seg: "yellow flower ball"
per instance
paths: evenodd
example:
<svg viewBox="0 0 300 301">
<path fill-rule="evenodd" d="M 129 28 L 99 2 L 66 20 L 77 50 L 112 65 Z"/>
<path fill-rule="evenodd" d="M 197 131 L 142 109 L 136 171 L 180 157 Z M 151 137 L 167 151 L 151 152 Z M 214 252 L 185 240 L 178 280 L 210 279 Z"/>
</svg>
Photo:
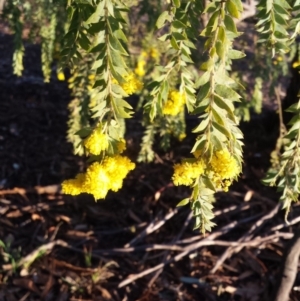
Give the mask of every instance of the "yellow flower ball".
<svg viewBox="0 0 300 301">
<path fill-rule="evenodd" d="M 173 90 L 169 92 L 168 98 L 163 108 L 163 114 L 167 115 L 171 115 L 175 116 L 181 112 L 185 103 L 185 101 L 184 97 L 179 91 Z"/>
<path fill-rule="evenodd" d="M 205 168 L 205 164 L 203 160 L 199 160 L 197 161 L 192 163 L 188 162 L 184 162 L 179 164 L 175 164 L 174 167 L 174 173 L 172 178 L 174 183 L 174 185 L 178 186 L 179 185 L 184 185 L 188 186 L 193 184 L 196 178 L 197 178 L 204 173 Z"/>
<path fill-rule="evenodd" d="M 144 67 L 145 67 L 146 62 L 144 61 L 139 61 L 136 68 L 135 69 L 135 74 L 136 74 L 141 77 L 143 77 L 144 76 L 146 72 Z"/>
<path fill-rule="evenodd" d="M 122 139 L 118 141 L 117 144 L 117 148 L 119 153 L 122 153 L 126 148 L 126 141 L 123 139 Z"/>
<path fill-rule="evenodd" d="M 235 158 L 231 155 L 227 149 L 217 151 L 213 156 L 210 162 L 211 169 L 214 173 L 217 178 L 224 179 L 232 179 L 236 177 L 237 177 L 240 172 L 240 169 L 238 163 Z"/>
<path fill-rule="evenodd" d="M 64 81 L 65 79 L 64 71 L 63 73 L 62 71 L 57 73 L 57 77 L 59 81 Z"/>
<path fill-rule="evenodd" d="M 137 77 L 133 74 L 135 73 L 130 73 L 129 75 L 125 76 L 125 80 L 126 82 L 121 84 L 121 86 L 125 92 L 129 95 L 130 95 L 137 92 L 142 89 L 143 85 L 143 83 L 137 79 Z"/>
<path fill-rule="evenodd" d="M 77 178 L 73 179 L 65 180 L 62 184 L 62 191 L 64 194 L 77 195 L 78 195 L 83 192 L 83 183 L 85 179 L 85 174 L 81 173 L 80 173 L 75 177 Z"/>
<path fill-rule="evenodd" d="M 94 155 L 98 155 L 103 151 L 107 149 L 109 145 L 108 140 L 108 136 L 105 134 L 103 134 L 100 128 L 96 128 L 88 138 L 84 140 L 84 145 L 88 151 L 90 153 Z"/>
</svg>

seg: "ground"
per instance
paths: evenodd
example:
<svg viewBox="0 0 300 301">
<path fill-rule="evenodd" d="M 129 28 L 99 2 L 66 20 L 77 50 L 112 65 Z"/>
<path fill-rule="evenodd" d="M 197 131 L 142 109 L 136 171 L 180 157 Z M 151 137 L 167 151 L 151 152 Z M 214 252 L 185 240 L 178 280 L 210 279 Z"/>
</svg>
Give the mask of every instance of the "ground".
<svg viewBox="0 0 300 301">
<path fill-rule="evenodd" d="M 89 196 L 70 197 L 60 193 L 60 183 L 84 168 L 85 159 L 72 154 L 72 147 L 65 139 L 67 127 L 67 107 L 70 97 L 66 82 L 59 82 L 55 77 L 55 71 L 50 84 L 44 84 L 40 66 L 40 49 L 38 45 L 26 44 L 25 71 L 22 78 L 13 77 L 11 67 L 12 37 L 1 33 L 0 38 L 0 164 L 1 168 L 0 181 L 0 301 L 51 300 L 55 301 L 74 300 L 137 300 L 141 301 L 152 300 L 196 300 L 219 301 L 236 300 L 245 301 L 268 300 L 274 288 L 285 245 L 292 235 L 300 210 L 295 204 L 289 217 L 292 225 L 286 225 L 278 205 L 279 196 L 274 189 L 262 186 L 261 181 L 269 165 L 269 156 L 275 144 L 277 134 L 276 113 L 267 109 L 260 115 L 253 116 L 251 122 L 241 124 L 245 137 L 245 160 L 242 175 L 228 193 L 220 193 L 216 196 L 215 211 L 217 225 L 212 232 L 204 235 L 192 230 L 193 220 L 187 207 L 176 209 L 176 204 L 190 192 L 187 188 L 174 187 L 170 179 L 174 162 L 187 155 L 195 138 L 191 133 L 181 144 L 173 140 L 172 150 L 167 153 L 158 152 L 155 162 L 150 164 L 138 164 L 136 169 L 130 173 L 121 192 L 108 194 L 107 200 L 96 202 Z M 128 122 L 128 154 L 132 160 L 136 159 L 142 132 L 140 121 L 136 118 Z M 300 279 L 298 276 L 290 300 L 300 300 Z M 195 120 L 188 120 L 188 129 L 194 126 Z"/>
</svg>

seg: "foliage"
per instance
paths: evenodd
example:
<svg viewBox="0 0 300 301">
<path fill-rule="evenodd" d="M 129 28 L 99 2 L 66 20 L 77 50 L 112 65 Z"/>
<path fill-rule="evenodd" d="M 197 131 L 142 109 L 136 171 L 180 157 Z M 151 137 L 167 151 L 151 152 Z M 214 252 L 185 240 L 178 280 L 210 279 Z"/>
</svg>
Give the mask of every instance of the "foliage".
<svg viewBox="0 0 300 301">
<path fill-rule="evenodd" d="M 10 23 L 14 37 L 15 51 L 13 57 L 14 74 L 22 76 L 24 50 L 22 35 L 24 26 L 29 29 L 29 39 L 41 42 L 42 71 L 46 82 L 50 80 L 53 68 L 58 65 L 57 74 L 59 80 L 65 80 L 64 67 L 68 66 L 72 76 L 68 80 L 73 98 L 69 106 L 70 113 L 69 120 L 68 140 L 73 143 L 76 154 L 89 156 L 87 171 L 77 175 L 75 179 L 67 180 L 62 185 L 64 193 L 77 195 L 83 192 L 93 194 L 96 199 L 104 198 L 109 190 L 118 191 L 122 186 L 122 181 L 135 165 L 127 157 L 119 155 L 127 148 L 124 138 L 126 118 L 131 118 L 133 111 L 128 95 L 139 94 L 140 98 L 136 111 L 143 109 L 143 124 L 145 129 L 138 161 L 152 161 L 154 157 L 153 147 L 158 134 L 161 138 L 160 144 L 163 149 L 170 148 L 172 135 L 180 141 L 186 137 L 185 113 L 199 117 L 199 125 L 192 131 L 198 136 L 191 151 L 193 155 L 174 165 L 173 181 L 175 185 L 186 185 L 192 188 L 191 196 L 181 201 L 178 206 L 189 204 L 195 217 L 195 227 L 203 231 L 210 231 L 213 225 L 213 194 L 218 191 L 227 191 L 232 182 L 237 179 L 242 170 L 242 157 L 243 135 L 238 126 L 240 119 L 249 120 L 251 107 L 257 113 L 261 113 L 264 81 L 272 76 L 272 83 L 276 83 L 282 71 L 287 72 L 286 52 L 295 53 L 297 47 L 296 38 L 300 31 L 300 0 L 261 0 L 258 5 L 257 30 L 260 36 L 258 48 L 257 61 L 266 61 L 266 67 L 255 70 L 254 92 L 250 96 L 248 89 L 244 90 L 242 73 L 232 71 L 233 61 L 241 59 L 246 55 L 235 45 L 241 34 L 236 25 L 242 14 L 243 4 L 240 0 L 212 1 L 208 3 L 198 0 L 147 1 L 97 0 L 7 0 L 3 15 Z M 299 110 L 300 104 L 296 104 L 289 109 L 296 115 L 291 122 L 291 127 L 286 137 L 289 141 L 284 152 L 280 154 L 282 147 L 278 146 L 277 172 L 272 171 L 266 181 L 278 186 L 283 192 L 284 207 L 289 208 L 292 200 L 297 200 L 299 192 L 299 171 L 298 152 L 300 121 Z M 53 65 L 53 59 L 57 59 L 57 64 Z M 269 72 L 271 66 L 276 72 Z"/>
</svg>

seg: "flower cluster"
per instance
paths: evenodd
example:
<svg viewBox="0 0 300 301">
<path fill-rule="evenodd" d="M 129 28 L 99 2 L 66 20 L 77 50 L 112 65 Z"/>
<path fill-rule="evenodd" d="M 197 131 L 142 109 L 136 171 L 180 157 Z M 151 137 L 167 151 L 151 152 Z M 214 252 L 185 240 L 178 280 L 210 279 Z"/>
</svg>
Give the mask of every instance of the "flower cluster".
<svg viewBox="0 0 300 301">
<path fill-rule="evenodd" d="M 73 195 L 78 195 L 81 193 L 88 193 L 93 195 L 96 200 L 105 198 L 109 190 L 118 191 L 122 187 L 123 181 L 129 172 L 135 168 L 135 164 L 126 157 L 118 155 L 111 157 L 106 157 L 102 163 L 98 162 L 95 162 L 88 167 L 86 173 L 81 173 L 77 175 L 75 179 L 66 180 L 62 184 L 62 189 L 63 193 Z"/>
<path fill-rule="evenodd" d="M 129 95 L 130 95 L 142 89 L 143 85 L 143 83 L 139 80 L 137 78 L 134 74 L 135 73 L 130 73 L 129 75 L 125 76 L 125 83 L 120 84 L 124 91 Z"/>
<path fill-rule="evenodd" d="M 184 162 L 180 164 L 175 164 L 174 169 L 174 174 L 172 178 L 175 185 L 184 185 L 188 186 L 193 184 L 194 180 L 204 173 L 205 165 L 204 161 L 203 160 L 199 160 L 191 163 L 189 162 Z"/>
<path fill-rule="evenodd" d="M 145 59 L 148 59 L 149 57 L 153 59 L 158 59 L 160 55 L 159 51 L 155 48 L 154 47 L 150 47 L 147 51 L 145 50 L 144 49 L 141 53 L 141 57 Z"/>
<path fill-rule="evenodd" d="M 185 103 L 185 97 L 179 91 L 173 90 L 169 92 L 168 98 L 163 108 L 163 114 L 169 115 L 173 115 L 174 116 L 180 113 L 181 109 L 182 110 Z"/>
<path fill-rule="evenodd" d="M 108 140 L 108 136 L 102 132 L 101 128 L 96 128 L 89 137 L 85 139 L 84 144 L 84 145 L 88 151 L 90 153 L 94 155 L 98 155 L 103 151 L 107 149 L 109 145 Z"/>
<path fill-rule="evenodd" d="M 136 72 L 134 73 L 141 77 L 143 77 L 144 76 L 146 72 L 145 69 L 146 61 L 144 60 L 139 60 L 137 64 L 137 66 L 134 71 Z"/>
<path fill-rule="evenodd" d="M 295 61 L 292 65 L 292 67 L 296 69 L 297 68 L 300 66 L 300 61 Z"/>
<path fill-rule="evenodd" d="M 123 138 L 117 142 L 117 149 L 119 153 L 122 153 L 126 148 L 126 143 L 124 139 Z"/>
<path fill-rule="evenodd" d="M 212 180 L 215 184 L 218 189 L 223 189 L 224 191 L 228 191 L 228 188 L 231 184 L 234 178 L 240 173 L 240 169 L 237 162 L 235 158 L 231 156 L 228 150 L 220 150 L 215 153 L 212 158 L 210 164 L 211 169 L 212 173 Z"/>
<path fill-rule="evenodd" d="M 57 73 L 57 77 L 59 81 L 64 81 L 65 80 L 65 76 L 63 71 L 61 71 Z"/>
<path fill-rule="evenodd" d="M 174 168 L 173 181 L 175 185 L 184 185 L 188 186 L 193 184 L 195 180 L 200 176 L 204 174 L 210 179 L 217 189 L 223 189 L 224 191 L 228 191 L 228 188 L 231 184 L 233 180 L 237 177 L 240 172 L 240 168 L 235 158 L 231 155 L 227 149 L 223 149 L 215 152 L 211 159 L 209 163 L 205 163 L 199 152 L 195 153 L 194 154 L 197 160 L 192 163 L 186 162 L 179 164 L 175 164 Z"/>
</svg>

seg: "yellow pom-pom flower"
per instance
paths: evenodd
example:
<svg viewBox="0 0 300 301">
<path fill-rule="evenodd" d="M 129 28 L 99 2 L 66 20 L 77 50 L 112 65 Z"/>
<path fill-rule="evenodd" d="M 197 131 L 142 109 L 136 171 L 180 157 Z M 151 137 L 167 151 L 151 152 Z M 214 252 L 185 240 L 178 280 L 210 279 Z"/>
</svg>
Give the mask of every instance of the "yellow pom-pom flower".
<svg viewBox="0 0 300 301">
<path fill-rule="evenodd" d="M 231 155 L 227 149 L 225 149 L 216 152 L 213 156 L 210 162 L 209 171 L 211 171 L 211 179 L 214 183 L 218 189 L 223 189 L 225 192 L 228 191 L 228 187 L 232 184 L 233 179 L 237 177 L 240 172 L 240 168 L 235 158 Z"/>
<path fill-rule="evenodd" d="M 192 163 L 188 162 L 184 162 L 180 164 L 175 164 L 174 169 L 174 173 L 172 178 L 174 183 L 176 186 L 180 185 L 184 185 L 188 186 L 193 184 L 196 178 L 197 178 L 204 173 L 205 168 L 205 164 L 203 160 L 199 160 L 197 161 Z"/>
<path fill-rule="evenodd" d="M 159 51 L 155 48 L 151 47 L 150 50 L 150 57 L 154 59 L 157 59 L 159 56 Z"/>
<path fill-rule="evenodd" d="M 135 168 L 135 164 L 131 162 L 129 158 L 117 155 L 113 157 L 106 157 L 102 163 L 97 162 L 92 163 L 87 169 L 86 173 L 77 175 L 76 179 L 67 180 L 62 183 L 62 191 L 66 194 L 77 195 L 81 193 L 88 193 L 93 195 L 96 200 L 105 198 L 109 190 L 118 191 L 122 187 L 124 178 L 126 177 L 129 172 Z"/>
<path fill-rule="evenodd" d="M 168 98 L 163 108 L 163 114 L 169 115 L 173 115 L 174 116 L 178 114 L 182 110 L 185 103 L 185 98 L 179 91 L 173 90 L 169 92 Z"/>
<path fill-rule="evenodd" d="M 227 149 L 217 151 L 213 156 L 210 162 L 211 168 L 215 175 L 222 179 L 232 179 L 236 177 L 240 172 L 240 169 L 238 164 L 235 158 L 231 155 Z"/>
<path fill-rule="evenodd" d="M 186 138 L 186 134 L 185 133 L 181 133 L 178 137 L 178 139 L 180 142 L 184 140 Z"/>
<path fill-rule="evenodd" d="M 123 179 L 127 176 L 128 172 L 134 169 L 136 165 L 132 162 L 126 157 L 118 155 L 117 155 L 113 157 L 107 157 L 104 162 L 103 165 L 111 180 L 110 185 L 110 189 L 114 191 L 117 191 L 122 187 L 123 183 Z"/>
<path fill-rule="evenodd" d="M 94 199 L 104 199 L 106 196 L 108 192 L 110 184 L 110 179 L 104 167 L 101 163 L 97 162 L 94 163 L 88 167 L 83 185 L 84 192 L 91 194 L 96 198 Z"/>
<path fill-rule="evenodd" d="M 140 60 L 139 62 L 138 60 L 137 67 L 135 69 L 135 74 L 139 75 L 137 76 L 143 77 L 145 74 L 146 73 L 145 69 L 146 61 L 142 60 Z"/>
<path fill-rule="evenodd" d="M 117 144 L 117 148 L 119 153 L 122 153 L 126 148 L 126 141 L 123 139 L 122 139 L 118 141 Z"/>
<path fill-rule="evenodd" d="M 64 194 L 77 195 L 78 195 L 83 192 L 83 184 L 85 180 L 85 174 L 81 173 L 80 173 L 75 177 L 77 178 L 73 179 L 65 180 L 62 184 L 62 191 Z"/>
<path fill-rule="evenodd" d="M 133 74 L 135 73 L 130 73 L 130 74 L 124 77 L 126 82 L 121 84 L 121 86 L 125 92 L 129 95 L 130 95 L 142 89 L 143 85 L 143 83 L 137 79 L 137 77 Z"/>
<path fill-rule="evenodd" d="M 64 71 L 63 73 L 62 71 L 57 73 L 57 77 L 59 81 L 64 81 L 65 79 Z"/>
<path fill-rule="evenodd" d="M 109 144 L 108 141 L 108 136 L 105 134 L 103 134 L 100 128 L 96 128 L 88 138 L 84 140 L 84 145 L 88 151 L 90 153 L 94 155 L 99 155 L 101 152 L 102 151 L 107 149 Z"/>
<path fill-rule="evenodd" d="M 300 65 L 300 61 L 295 61 L 292 65 L 293 68 L 298 68 Z"/>
</svg>

